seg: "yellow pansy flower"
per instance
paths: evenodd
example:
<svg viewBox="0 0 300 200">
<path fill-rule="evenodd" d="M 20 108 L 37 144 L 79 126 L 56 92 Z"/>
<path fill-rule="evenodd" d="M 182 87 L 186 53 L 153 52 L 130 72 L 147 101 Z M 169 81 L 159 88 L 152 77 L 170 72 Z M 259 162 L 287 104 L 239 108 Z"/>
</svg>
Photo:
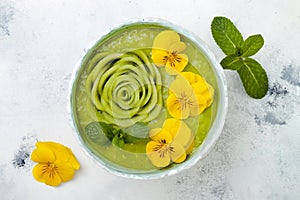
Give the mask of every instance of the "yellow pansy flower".
<svg viewBox="0 0 300 200">
<path fill-rule="evenodd" d="M 152 164 L 158 167 L 165 167 L 172 163 L 172 162 L 179 163 L 183 162 L 188 154 L 191 153 L 193 146 L 193 142 L 194 138 L 189 127 L 182 121 L 174 118 L 170 118 L 165 121 L 162 128 L 158 128 L 152 129 L 149 133 L 149 135 L 152 140 L 147 143 L 146 149 L 147 157 L 151 160 Z"/>
<path fill-rule="evenodd" d="M 31 160 L 38 163 L 33 169 L 32 173 L 34 177 L 37 181 L 42 182 L 48 185 L 53 186 L 57 186 L 63 182 L 69 181 L 73 178 L 75 171 L 79 169 L 80 165 L 71 150 L 67 147 L 61 144 L 53 142 L 36 142 L 36 149 L 34 149 L 31 155 Z"/>
<path fill-rule="evenodd" d="M 207 83 L 205 79 L 199 75 L 192 72 L 182 72 L 178 78 L 183 78 L 188 81 L 188 82 L 192 87 L 194 91 L 196 94 L 200 94 L 205 98 L 206 102 L 206 107 L 208 107 L 212 104 L 214 95 L 214 89 L 211 85 Z"/>
<path fill-rule="evenodd" d="M 191 116 L 196 116 L 203 112 L 206 108 L 210 106 L 213 100 L 214 91 L 213 87 L 208 84 L 201 76 L 192 72 L 183 72 L 177 75 L 175 80 L 171 84 L 169 88 L 169 95 L 167 99 L 167 107 L 168 111 L 172 117 L 179 119 L 185 119 Z"/>
<path fill-rule="evenodd" d="M 155 37 L 153 44 L 152 51 L 152 59 L 155 64 L 159 67 L 161 67 L 165 66 L 166 72 L 172 75 L 175 75 L 182 71 L 188 63 L 188 55 L 179 53 L 182 52 L 186 47 L 185 43 L 180 41 L 180 37 L 179 34 L 174 31 L 170 30 L 166 30 L 161 32 Z"/>
</svg>

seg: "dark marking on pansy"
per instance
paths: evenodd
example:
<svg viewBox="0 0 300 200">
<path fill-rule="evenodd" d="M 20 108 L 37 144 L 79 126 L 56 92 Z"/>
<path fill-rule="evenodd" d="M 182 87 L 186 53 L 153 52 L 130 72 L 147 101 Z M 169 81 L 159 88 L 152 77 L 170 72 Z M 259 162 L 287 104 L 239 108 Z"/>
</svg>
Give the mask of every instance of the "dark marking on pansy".
<svg viewBox="0 0 300 200">
<path fill-rule="evenodd" d="M 287 66 L 284 66 L 284 67 L 281 73 L 281 77 L 280 78 L 286 81 L 292 85 L 300 87 L 300 71 L 299 66 L 296 67 L 291 64 Z"/>
</svg>

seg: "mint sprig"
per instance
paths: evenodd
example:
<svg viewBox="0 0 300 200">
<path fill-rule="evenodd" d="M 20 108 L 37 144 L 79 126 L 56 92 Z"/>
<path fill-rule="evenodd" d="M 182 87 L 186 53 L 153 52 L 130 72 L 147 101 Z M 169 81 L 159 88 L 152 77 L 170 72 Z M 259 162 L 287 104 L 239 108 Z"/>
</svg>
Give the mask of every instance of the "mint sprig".
<svg viewBox="0 0 300 200">
<path fill-rule="evenodd" d="M 85 132 L 87 137 L 94 143 L 101 146 L 106 145 L 107 145 L 111 142 L 114 145 L 121 148 L 127 143 L 132 143 L 140 141 L 144 141 L 148 140 L 147 135 L 148 137 L 149 128 L 145 123 L 141 123 L 139 122 L 130 127 L 129 127 L 125 129 L 121 129 L 118 127 L 101 122 L 90 122 L 85 128 Z"/>
<path fill-rule="evenodd" d="M 215 17 L 212 22 L 211 27 L 212 34 L 215 41 L 224 53 L 225 53 L 226 57 L 222 59 L 221 64 L 224 69 L 235 70 L 237 71 L 241 79 L 246 92 L 250 96 L 257 99 L 263 98 L 266 94 L 268 89 L 268 78 L 266 72 L 260 64 L 255 60 L 249 57 L 254 55 L 261 49 L 264 44 L 264 38 L 260 35 L 253 35 L 244 40 L 240 32 L 230 20 L 225 17 Z"/>
</svg>

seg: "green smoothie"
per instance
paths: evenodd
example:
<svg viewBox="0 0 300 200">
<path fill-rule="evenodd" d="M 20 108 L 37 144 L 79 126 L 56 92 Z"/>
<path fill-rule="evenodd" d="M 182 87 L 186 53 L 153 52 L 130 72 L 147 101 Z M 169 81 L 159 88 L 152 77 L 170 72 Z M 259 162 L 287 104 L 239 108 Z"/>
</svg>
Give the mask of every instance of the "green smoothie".
<svg viewBox="0 0 300 200">
<path fill-rule="evenodd" d="M 159 67 L 153 62 L 152 55 L 153 42 L 156 36 L 163 31 L 173 29 L 153 23 L 134 23 L 122 27 L 110 33 L 100 40 L 87 52 L 82 61 L 73 86 L 71 101 L 76 128 L 85 146 L 97 157 L 119 171 L 128 171 L 138 173 L 142 173 L 166 169 L 153 165 L 146 153 L 146 147 L 150 140 L 149 133 L 152 129 L 162 127 L 166 119 L 172 118 L 167 107 L 167 99 L 170 94 L 169 87 L 177 76 L 167 73 L 165 67 Z M 214 90 L 213 103 L 198 115 L 181 119 L 190 129 L 193 136 L 192 152 L 187 155 L 187 160 L 204 140 L 216 116 L 219 94 L 215 75 L 209 63 L 197 45 L 184 35 L 178 33 L 181 41 L 187 46 L 182 52 L 188 56 L 188 63 L 182 72 L 192 72 L 202 77 Z M 171 163 L 170 167 L 177 164 Z"/>
</svg>

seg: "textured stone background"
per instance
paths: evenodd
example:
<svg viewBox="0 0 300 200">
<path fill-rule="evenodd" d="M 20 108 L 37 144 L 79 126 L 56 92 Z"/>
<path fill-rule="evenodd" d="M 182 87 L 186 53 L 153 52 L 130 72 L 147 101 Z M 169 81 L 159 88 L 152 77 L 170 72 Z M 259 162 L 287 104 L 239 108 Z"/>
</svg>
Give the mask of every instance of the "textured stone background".
<svg viewBox="0 0 300 200">
<path fill-rule="evenodd" d="M 266 199 L 271 200 L 296 200 L 300 198 L 300 81 L 300 0 L 238 0 L 224 1 L 220 0 L 202 1 L 188 0 L 184 1 L 132 0 L 127 1 L 65 0 L 58 1 L 48 0 L 0 0 L 0 177 L 0 199 L 108 199 L 168 199 L 179 200 L 183 199 L 240 200 Z M 223 54 L 213 41 L 210 31 L 210 23 L 215 15 L 226 16 L 233 20 L 245 37 L 257 33 L 263 34 L 265 41 L 265 46 L 255 57 L 267 70 L 269 77 L 269 91 L 265 98 L 258 100 L 251 99 L 245 93 L 236 73 L 226 71 L 229 94 L 229 106 L 225 126 L 220 139 L 210 154 L 192 168 L 177 175 L 160 180 L 142 181 L 123 179 L 110 174 L 101 168 L 84 153 L 79 144 L 68 121 L 67 104 L 68 85 L 75 64 L 89 43 L 114 26 L 133 18 L 157 17 L 171 21 L 195 33 L 206 42 L 219 60 L 223 59 Z M 76 174 L 75 179 L 56 189 L 34 181 L 30 171 L 34 164 L 28 158 L 37 140 L 46 140 L 57 141 L 71 147 L 81 163 L 81 170 Z"/>
</svg>

